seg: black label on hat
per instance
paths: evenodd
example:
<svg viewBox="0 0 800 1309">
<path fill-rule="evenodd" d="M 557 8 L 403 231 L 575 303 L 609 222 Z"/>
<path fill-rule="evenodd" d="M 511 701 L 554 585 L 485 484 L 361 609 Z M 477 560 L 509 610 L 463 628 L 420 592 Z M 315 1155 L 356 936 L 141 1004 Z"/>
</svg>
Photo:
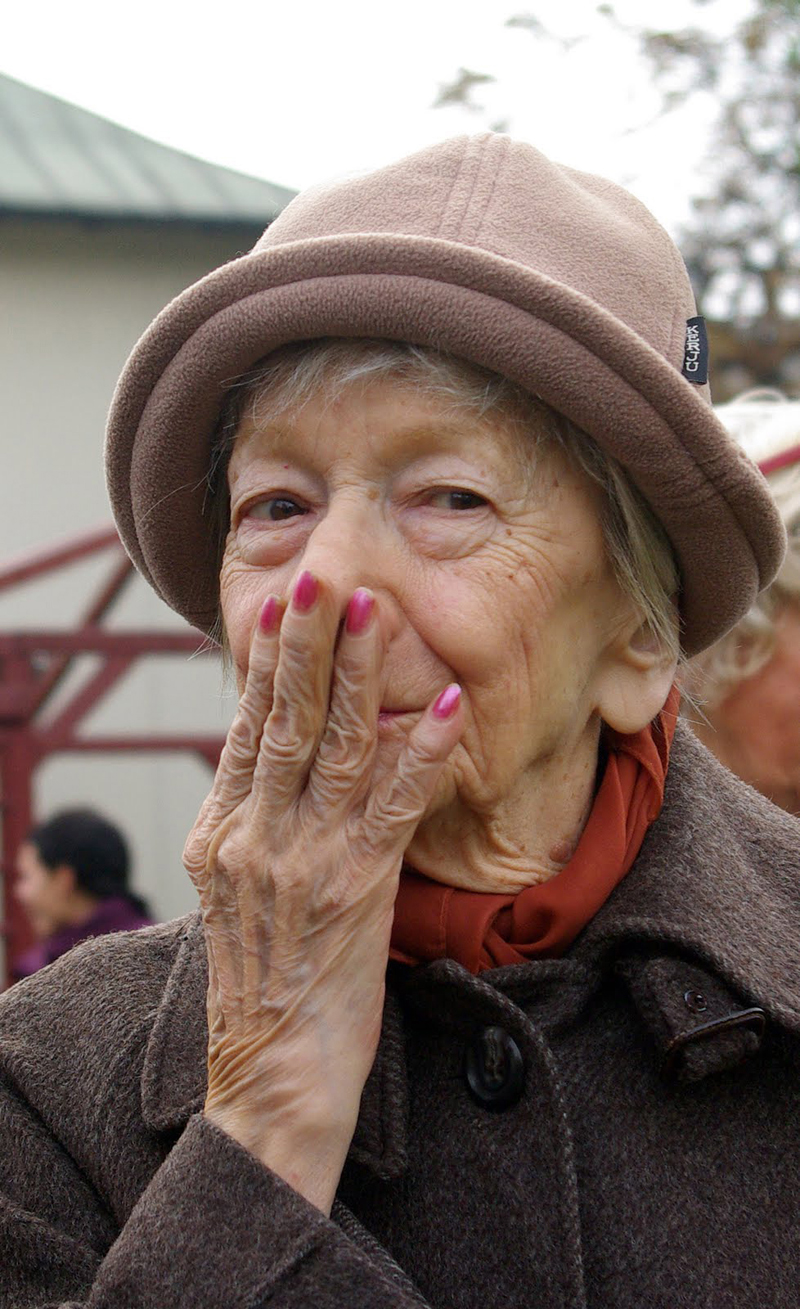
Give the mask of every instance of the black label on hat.
<svg viewBox="0 0 800 1309">
<path fill-rule="evenodd" d="M 690 381 L 699 385 L 704 385 L 708 379 L 709 347 L 705 319 L 701 316 L 697 316 L 687 320 L 686 327 L 685 350 L 682 371 L 682 375 Z"/>
</svg>

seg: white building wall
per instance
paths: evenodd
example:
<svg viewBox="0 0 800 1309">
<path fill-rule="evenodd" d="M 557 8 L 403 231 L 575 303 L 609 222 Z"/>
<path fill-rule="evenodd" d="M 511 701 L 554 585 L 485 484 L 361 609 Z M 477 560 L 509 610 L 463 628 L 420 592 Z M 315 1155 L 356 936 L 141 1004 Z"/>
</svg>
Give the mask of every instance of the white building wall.
<svg viewBox="0 0 800 1309">
<path fill-rule="evenodd" d="M 134 342 L 160 308 L 188 284 L 237 253 L 236 237 L 178 226 L 120 225 L 9 219 L 0 222 L 0 442 L 3 488 L 0 518 L 0 560 L 110 521 L 102 468 L 103 424 L 115 380 Z M 209 768 L 192 756 L 108 756 L 75 754 L 54 757 L 39 770 L 35 799 L 37 817 L 45 817 L 61 805 L 94 804 L 123 826 L 134 849 L 136 887 L 149 898 L 158 918 L 169 918 L 195 907 L 195 894 L 181 866 L 182 844 L 210 782 Z M 224 732 L 235 704 L 232 692 L 224 690 L 218 658 L 170 656 L 142 662 L 85 726 L 84 732 Z M 76 620 L 105 569 L 100 559 L 66 568 L 48 579 L 0 594 L 0 630 L 67 626 Z M 113 613 L 110 625 L 179 628 L 180 623 L 137 576 Z"/>
</svg>

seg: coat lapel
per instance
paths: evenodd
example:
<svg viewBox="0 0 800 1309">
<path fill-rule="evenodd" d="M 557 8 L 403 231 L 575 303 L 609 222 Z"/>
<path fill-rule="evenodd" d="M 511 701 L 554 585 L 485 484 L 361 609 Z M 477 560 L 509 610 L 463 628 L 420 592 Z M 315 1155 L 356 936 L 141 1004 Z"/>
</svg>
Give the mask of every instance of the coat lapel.
<svg viewBox="0 0 800 1309">
<path fill-rule="evenodd" d="M 676 950 L 702 961 L 742 997 L 763 1008 L 769 1017 L 788 1029 L 800 1032 L 800 825 L 722 768 L 696 740 L 682 723 L 674 740 L 663 811 L 648 834 L 636 864 L 589 925 L 573 950 L 577 957 L 625 954 L 631 945 L 648 942 L 656 949 Z"/>
<path fill-rule="evenodd" d="M 184 1125 L 192 1114 L 202 1109 L 207 1085 L 206 1055 L 207 1041 L 206 998 L 208 972 L 201 920 L 198 912 L 190 922 L 168 979 L 150 1035 L 141 1076 L 142 1111 L 146 1124 L 155 1131 L 173 1130 Z"/>
</svg>

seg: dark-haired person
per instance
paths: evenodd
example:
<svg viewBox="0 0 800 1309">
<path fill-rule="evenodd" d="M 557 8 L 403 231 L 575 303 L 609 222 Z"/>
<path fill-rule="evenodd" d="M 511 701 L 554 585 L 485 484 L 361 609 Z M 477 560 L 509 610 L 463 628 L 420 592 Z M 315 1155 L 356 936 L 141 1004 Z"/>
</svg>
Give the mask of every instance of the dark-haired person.
<svg viewBox="0 0 800 1309">
<path fill-rule="evenodd" d="M 152 923 L 146 903 L 128 888 L 130 860 L 127 842 L 119 829 L 100 814 L 87 808 L 61 811 L 32 830 L 18 851 L 14 894 L 26 912 L 38 942 L 19 957 L 14 966 L 15 980 L 29 975 L 57 959 L 81 940 L 112 932 L 132 930 Z"/>
</svg>

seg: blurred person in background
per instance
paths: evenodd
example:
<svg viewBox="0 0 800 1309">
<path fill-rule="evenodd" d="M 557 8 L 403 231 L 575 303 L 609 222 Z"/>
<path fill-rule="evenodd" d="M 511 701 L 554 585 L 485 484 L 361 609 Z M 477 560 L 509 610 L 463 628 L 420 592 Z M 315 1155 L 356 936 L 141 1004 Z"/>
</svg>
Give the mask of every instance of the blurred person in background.
<svg viewBox="0 0 800 1309">
<path fill-rule="evenodd" d="M 766 477 L 788 533 L 788 552 L 773 584 L 760 594 L 739 624 L 690 664 L 682 683 L 699 708 L 687 714 L 698 737 L 725 766 L 786 811 L 800 816 L 800 401 L 789 401 L 777 391 L 758 390 L 746 393 L 715 409 L 721 420 Z"/>
<path fill-rule="evenodd" d="M 34 828 L 19 848 L 13 893 L 28 917 L 38 941 L 16 961 L 15 980 L 27 976 L 60 957 L 80 941 L 103 934 L 140 928 L 152 922 L 147 904 L 128 887 L 130 861 L 128 845 L 120 829 L 89 807 L 63 810 Z"/>
</svg>

